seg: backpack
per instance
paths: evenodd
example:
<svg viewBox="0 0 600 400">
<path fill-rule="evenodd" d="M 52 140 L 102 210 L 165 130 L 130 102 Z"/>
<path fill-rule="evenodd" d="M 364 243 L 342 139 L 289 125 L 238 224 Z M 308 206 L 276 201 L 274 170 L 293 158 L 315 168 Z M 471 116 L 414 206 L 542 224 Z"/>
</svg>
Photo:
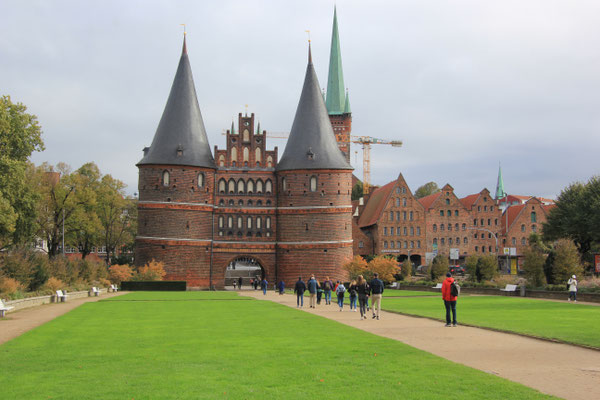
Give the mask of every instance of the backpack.
<svg viewBox="0 0 600 400">
<path fill-rule="evenodd" d="M 341 294 L 345 293 L 346 289 L 343 284 L 340 284 L 337 289 L 337 294 Z"/>
<path fill-rule="evenodd" d="M 459 296 L 459 289 L 458 285 L 454 282 L 452 282 L 450 286 L 450 294 L 455 297 Z"/>
<path fill-rule="evenodd" d="M 325 281 L 324 284 L 324 288 L 325 290 L 329 290 L 330 292 L 331 288 L 331 282 L 329 281 Z"/>
</svg>

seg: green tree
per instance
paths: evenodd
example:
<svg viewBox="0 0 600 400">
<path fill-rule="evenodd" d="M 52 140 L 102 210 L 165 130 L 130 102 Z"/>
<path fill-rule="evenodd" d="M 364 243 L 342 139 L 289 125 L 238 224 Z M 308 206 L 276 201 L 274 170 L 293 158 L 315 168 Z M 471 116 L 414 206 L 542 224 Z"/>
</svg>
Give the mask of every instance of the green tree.
<svg viewBox="0 0 600 400">
<path fill-rule="evenodd" d="M 554 248 L 555 252 L 555 256 L 552 269 L 554 277 L 555 283 L 566 283 L 572 274 L 581 275 L 583 271 L 580 261 L 579 255 L 576 247 L 571 240 L 563 239 L 559 239 L 555 244 Z"/>
<path fill-rule="evenodd" d="M 448 255 L 438 254 L 434 259 L 431 266 L 430 270 L 431 278 L 434 281 L 441 277 L 445 276 L 449 269 Z"/>
<path fill-rule="evenodd" d="M 571 239 L 576 245 L 581 256 L 590 257 L 590 251 L 593 245 L 600 242 L 600 176 L 594 176 L 585 184 L 578 182 L 571 184 L 560 193 L 555 206 L 551 209 L 546 222 L 543 226 L 544 238 L 549 241 L 564 238 Z"/>
<path fill-rule="evenodd" d="M 435 182 L 429 182 L 421 186 L 415 191 L 414 196 L 417 198 L 421 198 L 438 192 L 441 191 L 441 190 Z"/>
<path fill-rule="evenodd" d="M 479 257 L 477 264 L 477 269 L 478 281 L 482 281 L 489 280 L 493 279 L 497 274 L 498 266 L 497 257 L 494 255 L 486 255 Z"/>
<path fill-rule="evenodd" d="M 27 172 L 30 167 L 28 160 L 33 151 L 41 151 L 45 149 L 41 136 L 42 131 L 36 116 L 26 112 L 27 107 L 20 103 L 12 103 L 10 96 L 1 96 L 0 101 L 0 250 L 14 245 L 23 244 L 32 240 L 35 230 L 35 206 L 38 199 L 27 177 Z"/>
<path fill-rule="evenodd" d="M 478 277 L 478 273 L 477 266 L 479 258 L 477 255 L 471 255 L 466 258 L 465 267 L 466 272 L 468 275 L 468 279 L 471 281 L 479 281 Z"/>
<path fill-rule="evenodd" d="M 353 186 L 351 194 L 351 199 L 352 201 L 360 199 L 362 196 L 363 198 L 363 186 L 362 182 L 359 181 Z"/>
<path fill-rule="evenodd" d="M 401 269 L 401 276 L 404 281 L 407 277 L 411 276 L 413 267 L 411 262 L 409 258 L 406 258 L 402 264 Z"/>
<path fill-rule="evenodd" d="M 524 253 L 523 271 L 526 278 L 533 287 L 542 287 L 546 282 L 544 271 L 545 256 L 544 255 L 537 246 L 530 244 Z"/>
</svg>

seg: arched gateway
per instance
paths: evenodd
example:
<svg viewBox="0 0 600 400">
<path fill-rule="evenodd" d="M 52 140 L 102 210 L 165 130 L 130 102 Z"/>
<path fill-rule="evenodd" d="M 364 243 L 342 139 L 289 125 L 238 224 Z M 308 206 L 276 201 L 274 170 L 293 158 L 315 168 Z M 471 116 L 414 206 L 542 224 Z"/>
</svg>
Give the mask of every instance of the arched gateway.
<svg viewBox="0 0 600 400">
<path fill-rule="evenodd" d="M 265 276 L 265 270 L 258 259 L 250 256 L 239 256 L 228 263 L 225 272 L 224 286 L 232 286 L 234 281 L 237 283 L 241 277 L 243 282 L 243 286 L 250 287 L 251 281 L 255 279 L 262 280 Z"/>
</svg>

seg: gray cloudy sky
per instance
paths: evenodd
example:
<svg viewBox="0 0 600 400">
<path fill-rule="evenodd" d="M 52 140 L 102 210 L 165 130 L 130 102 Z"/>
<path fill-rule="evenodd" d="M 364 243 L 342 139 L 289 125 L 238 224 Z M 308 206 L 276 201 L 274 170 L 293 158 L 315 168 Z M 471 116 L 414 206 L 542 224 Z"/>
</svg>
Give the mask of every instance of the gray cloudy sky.
<svg viewBox="0 0 600 400">
<path fill-rule="evenodd" d="M 506 189 L 511 193 L 553 197 L 572 181 L 585 180 L 599 172 L 600 126 L 600 2 L 593 0 L 413 1 L 339 0 L 337 5 L 345 83 L 349 90 L 353 116 L 353 134 L 404 140 L 402 149 L 374 145 L 372 152 L 372 184 L 386 184 L 402 172 L 413 190 L 425 182 L 450 183 L 460 196 L 495 188 L 499 161 L 502 165 Z M 137 192 L 137 167 L 144 146 L 150 145 L 169 92 L 181 51 L 183 23 L 187 24 L 189 53 L 198 97 L 211 145 L 225 146 L 222 131 L 230 126 L 233 117 L 247 109 L 256 114 L 264 130 L 289 132 L 294 117 L 306 67 L 306 32 L 310 28 L 314 63 L 322 86 L 326 86 L 334 2 L 329 0 L 163 1 L 62 1 L 0 0 L 0 92 L 26 104 L 42 123 L 47 151 L 33 155 L 34 163 L 63 161 L 76 168 L 89 160 L 128 185 L 128 193 Z M 362 151 L 354 144 L 352 158 L 356 175 L 362 178 Z M 285 141 L 270 139 L 271 147 L 277 145 L 282 155 Z"/>
</svg>

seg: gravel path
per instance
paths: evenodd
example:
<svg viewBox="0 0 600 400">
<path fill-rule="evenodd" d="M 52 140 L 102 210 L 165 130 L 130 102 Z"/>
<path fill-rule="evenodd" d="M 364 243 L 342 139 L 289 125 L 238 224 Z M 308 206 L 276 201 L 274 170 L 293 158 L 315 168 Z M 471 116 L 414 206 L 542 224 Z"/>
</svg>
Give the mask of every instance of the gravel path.
<svg viewBox="0 0 600 400">
<path fill-rule="evenodd" d="M 443 323 L 424 318 L 411 317 L 382 311 L 379 320 L 360 320 L 360 312 L 350 312 L 346 306 L 341 313 L 336 304 L 326 305 L 322 304 L 311 310 L 306 297 L 304 311 L 335 320 L 344 324 L 399 341 L 457 363 L 491 373 L 536 389 L 542 392 L 567 399 L 579 400 L 600 399 L 600 351 L 593 350 L 477 328 L 461 326 L 454 328 L 446 328 Z M 240 294 L 276 302 L 296 308 L 296 299 L 294 295 L 279 295 L 270 290 L 265 297 L 262 292 L 244 291 Z M 440 299 L 440 316 L 444 313 L 443 304 Z M 381 304 L 386 304 L 384 297 Z"/>
<path fill-rule="evenodd" d="M 106 293 L 96 297 L 86 297 L 69 300 L 66 302 L 48 304 L 19 310 L 11 313 L 7 313 L 5 318 L 0 319 L 0 345 L 30 330 L 56 318 L 87 302 L 94 302 L 99 300 L 124 294 L 122 291 L 115 293 Z"/>
</svg>

